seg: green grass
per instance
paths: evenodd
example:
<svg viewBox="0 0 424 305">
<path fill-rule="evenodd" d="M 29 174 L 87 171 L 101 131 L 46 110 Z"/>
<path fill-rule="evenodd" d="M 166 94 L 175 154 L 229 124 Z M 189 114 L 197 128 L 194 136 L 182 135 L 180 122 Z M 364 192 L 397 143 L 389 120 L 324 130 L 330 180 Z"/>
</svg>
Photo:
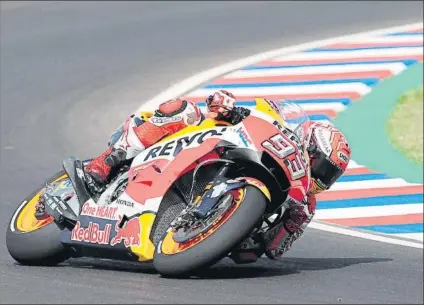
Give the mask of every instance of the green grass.
<svg viewBox="0 0 424 305">
<path fill-rule="evenodd" d="M 423 84 L 421 87 L 411 90 L 402 95 L 398 101 L 395 107 L 392 111 L 386 124 L 386 130 L 389 136 L 390 143 L 394 146 L 408 158 L 414 162 L 423 165 Z"/>
</svg>

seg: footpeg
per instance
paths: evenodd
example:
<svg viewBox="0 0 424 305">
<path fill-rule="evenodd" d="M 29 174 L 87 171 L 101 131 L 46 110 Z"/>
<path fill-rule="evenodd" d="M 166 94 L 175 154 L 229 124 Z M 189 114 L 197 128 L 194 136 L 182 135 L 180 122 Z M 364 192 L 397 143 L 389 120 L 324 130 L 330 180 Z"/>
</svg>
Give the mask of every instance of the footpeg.
<svg viewBox="0 0 424 305">
<path fill-rule="evenodd" d="M 91 194 L 94 195 L 102 193 L 105 189 L 105 188 L 99 185 L 100 184 L 96 182 L 91 175 L 85 172 L 84 173 L 84 179 Z"/>
</svg>

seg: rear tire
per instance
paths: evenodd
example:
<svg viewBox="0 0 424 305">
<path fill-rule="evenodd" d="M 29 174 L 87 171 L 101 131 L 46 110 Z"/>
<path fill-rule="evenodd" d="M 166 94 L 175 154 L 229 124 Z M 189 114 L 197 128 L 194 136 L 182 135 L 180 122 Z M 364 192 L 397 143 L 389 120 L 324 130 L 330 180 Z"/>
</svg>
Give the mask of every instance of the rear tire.
<svg viewBox="0 0 424 305">
<path fill-rule="evenodd" d="M 267 205 L 267 200 L 263 193 L 255 187 L 249 185 L 245 187 L 245 195 L 243 201 L 230 218 L 213 233 L 197 244 L 188 249 L 178 253 L 170 255 L 162 253 L 155 252 L 153 263 L 156 270 L 164 277 L 175 277 L 186 276 L 191 271 L 213 265 L 223 258 L 239 243 L 251 232 L 260 220 L 264 213 Z M 160 247 L 161 243 L 157 246 Z"/>
<path fill-rule="evenodd" d="M 19 263 L 25 265 L 52 266 L 62 262 L 70 257 L 69 253 L 60 240 L 61 229 L 53 222 L 33 231 L 25 232 L 19 230 L 16 226 L 16 222 L 19 215 L 23 210 L 45 185 L 44 183 L 40 188 L 22 201 L 27 201 L 26 203 L 19 206 L 10 219 L 6 235 L 6 243 L 9 254 Z M 64 171 L 60 171 L 45 182 L 50 183 L 65 174 Z"/>
</svg>

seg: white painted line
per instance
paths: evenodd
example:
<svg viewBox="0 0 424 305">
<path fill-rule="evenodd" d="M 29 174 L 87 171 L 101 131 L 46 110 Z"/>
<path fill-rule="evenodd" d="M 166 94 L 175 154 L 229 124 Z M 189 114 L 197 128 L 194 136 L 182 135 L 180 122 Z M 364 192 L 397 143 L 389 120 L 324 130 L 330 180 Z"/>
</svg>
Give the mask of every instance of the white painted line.
<svg viewBox="0 0 424 305">
<path fill-rule="evenodd" d="M 347 39 L 353 38 L 368 37 L 372 35 L 382 35 L 393 32 L 407 31 L 407 30 L 423 26 L 423 22 L 418 22 L 401 26 L 381 29 L 373 31 L 369 31 L 351 35 L 345 35 L 334 38 L 325 39 L 270 51 L 261 53 L 224 64 L 220 66 L 207 70 L 192 76 L 174 85 L 157 95 L 147 102 L 140 106 L 135 112 L 153 108 L 164 101 L 181 96 L 187 93 L 191 90 L 212 79 L 238 69 L 270 58 L 304 50 L 310 48 L 314 48 L 330 44 L 335 44 Z M 331 226 L 312 222 L 309 227 L 325 231 L 379 241 L 388 243 L 408 246 L 422 249 L 423 245 L 421 244 L 394 239 L 361 232 L 350 229 L 343 229 L 335 226 Z M 355 166 L 356 162 L 351 163 Z M 351 164 L 348 168 L 352 168 Z"/>
<path fill-rule="evenodd" d="M 423 242 L 423 238 L 424 234 L 422 233 L 402 233 L 400 234 L 391 234 L 389 235 L 394 235 L 402 238 L 409 239 L 417 240 Z"/>
<path fill-rule="evenodd" d="M 412 35 L 410 36 L 385 36 L 375 37 L 355 38 L 351 38 L 344 41 L 342 42 L 345 43 L 368 43 L 372 44 L 373 43 L 377 44 L 382 43 L 407 43 L 411 42 L 412 43 L 414 42 L 418 44 L 423 42 L 423 36 L 421 35 Z"/>
<path fill-rule="evenodd" d="M 352 72 L 365 72 L 386 70 L 392 72 L 392 74 L 397 74 L 404 70 L 406 67 L 403 63 L 400 62 L 396 63 L 360 64 L 331 65 L 313 66 L 289 67 L 265 69 L 241 70 L 231 72 L 223 77 L 228 79 L 235 78 L 266 77 L 277 76 L 304 75 L 329 74 L 340 74 Z"/>
<path fill-rule="evenodd" d="M 303 60 L 312 60 L 335 59 L 346 59 L 368 57 L 377 57 L 382 59 L 383 61 L 385 57 L 401 56 L 422 55 L 423 53 L 423 49 L 422 45 L 417 47 L 386 48 L 367 49 L 348 51 L 330 51 L 308 52 L 298 53 L 279 57 L 272 60 L 276 62 L 280 61 Z"/>
<path fill-rule="evenodd" d="M 298 104 L 306 111 L 313 111 L 332 110 L 338 112 L 342 111 L 346 109 L 346 107 L 344 104 L 337 102 L 332 102 L 328 103 L 304 103 Z"/>
<path fill-rule="evenodd" d="M 356 190 L 363 189 L 384 188 L 399 187 L 404 186 L 419 185 L 417 184 L 411 184 L 400 178 L 391 178 L 393 179 L 388 179 L 366 180 L 360 181 L 338 182 L 334 183 L 334 184 L 328 192 L 338 191 L 343 190 Z"/>
<path fill-rule="evenodd" d="M 243 88 L 237 87 L 229 89 L 235 96 L 265 95 L 292 94 L 318 94 L 333 93 L 356 92 L 362 95 L 364 95 L 370 92 L 371 88 L 364 84 L 365 83 L 346 83 L 330 84 L 308 85 L 287 86 L 269 87 L 249 87 Z M 187 94 L 186 97 L 191 98 L 207 96 L 214 93 L 217 89 L 199 88 Z"/>
<path fill-rule="evenodd" d="M 410 241 L 406 241 L 399 239 L 378 235 L 350 229 L 314 222 L 311 222 L 307 228 L 311 228 L 329 232 L 334 233 L 355 237 L 376 241 L 410 247 L 423 249 L 423 245 L 424 244 Z"/>
<path fill-rule="evenodd" d="M 416 214 L 423 213 L 423 203 L 416 203 L 412 204 L 402 204 L 394 205 L 378 206 L 356 207 L 343 208 L 329 209 L 316 209 L 315 219 L 323 220 L 328 219 L 356 218 L 367 217 L 375 217 L 397 215 Z"/>
</svg>

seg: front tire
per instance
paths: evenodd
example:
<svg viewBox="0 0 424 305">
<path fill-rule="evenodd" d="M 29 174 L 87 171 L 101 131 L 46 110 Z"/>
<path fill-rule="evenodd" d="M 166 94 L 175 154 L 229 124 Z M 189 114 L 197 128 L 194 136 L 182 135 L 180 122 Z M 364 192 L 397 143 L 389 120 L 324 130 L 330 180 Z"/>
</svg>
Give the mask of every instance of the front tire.
<svg viewBox="0 0 424 305">
<path fill-rule="evenodd" d="M 25 265 L 52 266 L 62 262 L 70 257 L 67 250 L 60 241 L 60 235 L 61 231 L 59 227 L 55 224 L 51 218 L 39 222 L 33 214 L 35 203 L 38 199 L 40 192 L 43 190 L 46 183 L 44 183 L 42 187 L 27 197 L 17 209 L 10 219 L 6 234 L 6 243 L 9 254 L 19 263 Z M 45 182 L 49 183 L 66 179 L 65 171 L 60 171 Z M 19 217 L 26 217 L 25 222 L 32 224 L 34 228 L 29 227 L 25 228 L 18 223 L 22 222 Z"/>
<path fill-rule="evenodd" d="M 265 211 L 267 203 L 267 199 L 261 191 L 255 187 L 249 185 L 243 188 L 244 195 L 242 200 L 230 217 L 225 220 L 212 234 L 186 249 L 176 253 L 164 253 L 163 248 L 163 242 L 172 232 L 167 233 L 158 246 L 160 251 L 156 251 L 153 262 L 155 268 L 163 277 L 174 277 L 187 275 L 191 271 L 209 266 L 217 262 L 224 257 L 251 232 L 261 219 Z"/>
</svg>

